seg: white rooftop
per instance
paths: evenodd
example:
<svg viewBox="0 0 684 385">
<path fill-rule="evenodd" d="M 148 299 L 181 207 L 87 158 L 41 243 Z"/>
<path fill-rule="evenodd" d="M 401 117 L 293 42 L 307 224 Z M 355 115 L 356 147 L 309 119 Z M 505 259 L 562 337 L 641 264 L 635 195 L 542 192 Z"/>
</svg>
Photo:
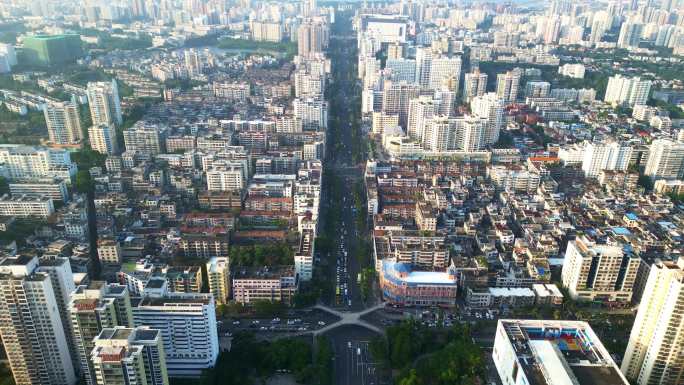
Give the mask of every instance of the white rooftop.
<svg viewBox="0 0 684 385">
<path fill-rule="evenodd" d="M 432 283 L 447 284 L 453 284 L 454 280 L 449 278 L 449 275 L 445 272 L 436 272 L 414 271 L 409 274 L 404 280 L 409 283 L 428 284 Z"/>
</svg>

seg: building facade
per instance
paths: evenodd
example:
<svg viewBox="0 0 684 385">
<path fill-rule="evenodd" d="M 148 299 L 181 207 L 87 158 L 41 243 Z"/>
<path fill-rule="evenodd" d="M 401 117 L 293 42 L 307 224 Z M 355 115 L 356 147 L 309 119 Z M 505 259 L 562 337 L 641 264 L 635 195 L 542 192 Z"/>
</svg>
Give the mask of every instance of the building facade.
<svg viewBox="0 0 684 385">
<path fill-rule="evenodd" d="M 50 142 L 57 144 L 74 144 L 79 142 L 83 137 L 78 107 L 77 103 L 71 102 L 53 102 L 47 104 L 44 109 L 44 114 Z"/>
<path fill-rule="evenodd" d="M 213 257 L 206 265 L 210 293 L 214 296 L 215 304 L 225 304 L 229 298 L 230 292 L 230 272 L 229 259 L 226 257 Z"/>
<path fill-rule="evenodd" d="M 104 328 L 93 341 L 94 347 L 90 354 L 96 385 L 168 385 L 169 383 L 161 332 L 158 330 L 141 327 L 134 328 L 116 327 L 114 328 Z"/>
<path fill-rule="evenodd" d="M 87 86 L 88 101 L 93 125 L 121 125 L 123 121 L 117 83 L 115 79 L 110 82 L 89 82 Z"/>
<path fill-rule="evenodd" d="M 57 299 L 48 273 L 38 272 L 38 257 L 21 256 L 4 260 L 0 265 L 0 329 L 0 333 L 16 385 L 56 384 L 74 384 L 76 379 L 66 334 L 59 310 Z"/>
<path fill-rule="evenodd" d="M 681 347 L 684 343 L 684 336 L 681 332 L 684 328 L 684 319 L 682 315 L 684 307 L 684 261 L 681 257 L 677 262 L 656 261 L 651 267 L 625 353 L 622 365 L 622 372 L 636 385 L 675 385 L 681 383 L 681 379 L 684 374 L 684 361 L 681 354 Z"/>
<path fill-rule="evenodd" d="M 144 326 L 161 331 L 164 353 L 169 376 L 174 377 L 198 377 L 203 370 L 213 367 L 216 362 L 219 350 L 214 299 L 211 294 L 167 293 L 159 297 L 148 296 L 140 301 L 133 309 L 133 317 L 135 326 Z"/>
<path fill-rule="evenodd" d="M 383 260 L 380 275 L 380 284 L 383 295 L 383 299 L 393 304 L 405 306 L 444 306 L 448 307 L 455 306 L 458 287 L 455 268 L 451 266 L 444 272 L 412 271 L 411 264 L 399 263 L 389 260 Z"/>
<path fill-rule="evenodd" d="M 631 301 L 639 268 L 642 262 L 640 258 L 630 253 L 621 246 L 617 245 L 600 244 L 585 237 L 580 237 L 568 243 L 562 270 L 562 282 L 564 287 L 568 289 L 570 297 L 575 300 L 590 301 L 598 301 L 606 303 L 614 303 L 627 304 Z"/>
</svg>

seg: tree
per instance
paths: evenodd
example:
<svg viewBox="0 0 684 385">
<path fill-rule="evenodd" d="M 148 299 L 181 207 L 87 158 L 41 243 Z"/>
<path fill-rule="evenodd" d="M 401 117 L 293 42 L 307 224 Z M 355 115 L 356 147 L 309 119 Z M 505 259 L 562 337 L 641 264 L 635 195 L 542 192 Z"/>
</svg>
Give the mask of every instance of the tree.
<svg viewBox="0 0 684 385">
<path fill-rule="evenodd" d="M 319 336 L 316 339 L 317 352 L 316 350 L 314 365 L 315 363 L 315 370 L 317 371 L 316 378 L 313 384 L 322 385 L 329 385 L 333 384 L 333 362 L 334 354 L 331 341 L 327 337 Z"/>
<path fill-rule="evenodd" d="M 380 336 L 374 336 L 369 343 L 369 350 L 371 355 L 374 360 L 384 366 L 389 364 L 389 355 L 387 341 L 384 337 Z"/>
<path fill-rule="evenodd" d="M 218 318 L 222 318 L 226 312 L 226 306 L 225 304 L 221 304 L 217 306 L 216 307 L 215 311 L 217 319 Z"/>
<path fill-rule="evenodd" d="M 411 369 L 409 372 L 408 376 L 403 378 L 399 381 L 399 385 L 420 385 L 423 383 L 422 382 L 418 377 L 415 369 Z"/>
<path fill-rule="evenodd" d="M 86 193 L 94 191 L 94 183 L 90 175 L 89 171 L 83 170 L 79 170 L 76 175 L 74 186 L 76 190 L 80 193 Z"/>
<path fill-rule="evenodd" d="M 400 367 L 409 364 L 413 356 L 411 340 L 409 335 L 405 333 L 399 333 L 393 340 L 391 347 L 391 361 L 396 367 Z"/>
<path fill-rule="evenodd" d="M 22 246 L 26 244 L 26 239 L 31 236 L 34 235 L 36 230 L 46 224 L 43 222 L 37 222 L 33 220 L 25 219 L 18 219 L 13 223 L 12 223 L 8 230 L 0 233 L 0 241 L 7 242 L 17 241 L 18 246 Z"/>
<path fill-rule="evenodd" d="M 653 183 L 651 179 L 647 176 L 643 175 L 640 175 L 638 179 L 637 185 L 642 187 L 647 191 L 651 191 L 653 188 Z"/>
<path fill-rule="evenodd" d="M 259 317 L 267 317 L 276 316 L 281 314 L 285 308 L 284 304 L 281 302 L 274 302 L 262 300 L 258 300 L 253 302 L 253 307 L 255 314 Z"/>
<path fill-rule="evenodd" d="M 0 385 L 15 385 L 15 380 L 14 382 L 13 376 L 9 367 L 7 364 L 1 363 L 0 366 Z"/>
<path fill-rule="evenodd" d="M 88 170 L 93 167 L 104 167 L 107 156 L 91 149 L 85 149 L 71 153 L 71 158 L 77 165 L 79 170 Z"/>
<path fill-rule="evenodd" d="M 5 177 L 0 176 L 0 196 L 5 195 L 3 194 L 8 194 L 10 191 L 9 187 L 9 183 Z"/>
</svg>

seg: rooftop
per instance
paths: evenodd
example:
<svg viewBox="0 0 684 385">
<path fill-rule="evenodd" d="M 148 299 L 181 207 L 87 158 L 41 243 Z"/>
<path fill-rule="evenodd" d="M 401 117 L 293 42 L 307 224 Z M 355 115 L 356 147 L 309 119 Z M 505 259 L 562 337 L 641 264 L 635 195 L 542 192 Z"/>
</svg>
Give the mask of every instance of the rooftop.
<svg viewBox="0 0 684 385">
<path fill-rule="evenodd" d="M 170 294 L 164 297 L 159 298 L 149 297 L 143 298 L 140 302 L 138 306 L 142 307 L 147 306 L 172 306 L 178 304 L 193 305 L 191 304 L 202 305 L 210 304 L 209 303 L 213 297 L 209 294 L 181 294 L 178 293 L 174 294 Z"/>
<path fill-rule="evenodd" d="M 76 34 L 57 34 L 55 35 L 37 35 L 27 36 L 27 38 L 29 38 L 37 40 L 56 40 L 72 36 L 80 36 Z"/>
<path fill-rule="evenodd" d="M 383 260 L 383 264 L 382 264 L 384 277 L 397 283 L 405 283 L 409 285 L 456 285 L 456 279 L 448 274 L 448 272 L 426 271 L 413 271 L 410 265 L 402 263 L 398 263 L 390 260 Z"/>
<path fill-rule="evenodd" d="M 541 385 L 564 384 L 571 385 L 627 385 L 628 383 L 609 354 L 591 328 L 588 323 L 580 321 L 515 320 L 499 320 L 499 328 L 503 327 L 517 357 L 519 363 L 530 385 Z M 553 375 L 553 382 L 549 379 Z"/>
</svg>

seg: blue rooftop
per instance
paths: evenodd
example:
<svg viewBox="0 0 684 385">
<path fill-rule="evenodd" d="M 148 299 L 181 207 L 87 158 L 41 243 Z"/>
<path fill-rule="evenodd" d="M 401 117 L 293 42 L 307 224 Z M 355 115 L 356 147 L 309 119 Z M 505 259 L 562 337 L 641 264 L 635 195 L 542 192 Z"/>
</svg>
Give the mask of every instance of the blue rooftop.
<svg viewBox="0 0 684 385">
<path fill-rule="evenodd" d="M 630 220 L 638 220 L 638 216 L 635 214 L 631 212 L 627 213 L 624 215 Z"/>
<path fill-rule="evenodd" d="M 621 227 L 613 227 L 612 229 L 615 234 L 617 235 L 621 235 L 626 236 L 631 235 L 631 233 L 627 228 Z"/>
</svg>

